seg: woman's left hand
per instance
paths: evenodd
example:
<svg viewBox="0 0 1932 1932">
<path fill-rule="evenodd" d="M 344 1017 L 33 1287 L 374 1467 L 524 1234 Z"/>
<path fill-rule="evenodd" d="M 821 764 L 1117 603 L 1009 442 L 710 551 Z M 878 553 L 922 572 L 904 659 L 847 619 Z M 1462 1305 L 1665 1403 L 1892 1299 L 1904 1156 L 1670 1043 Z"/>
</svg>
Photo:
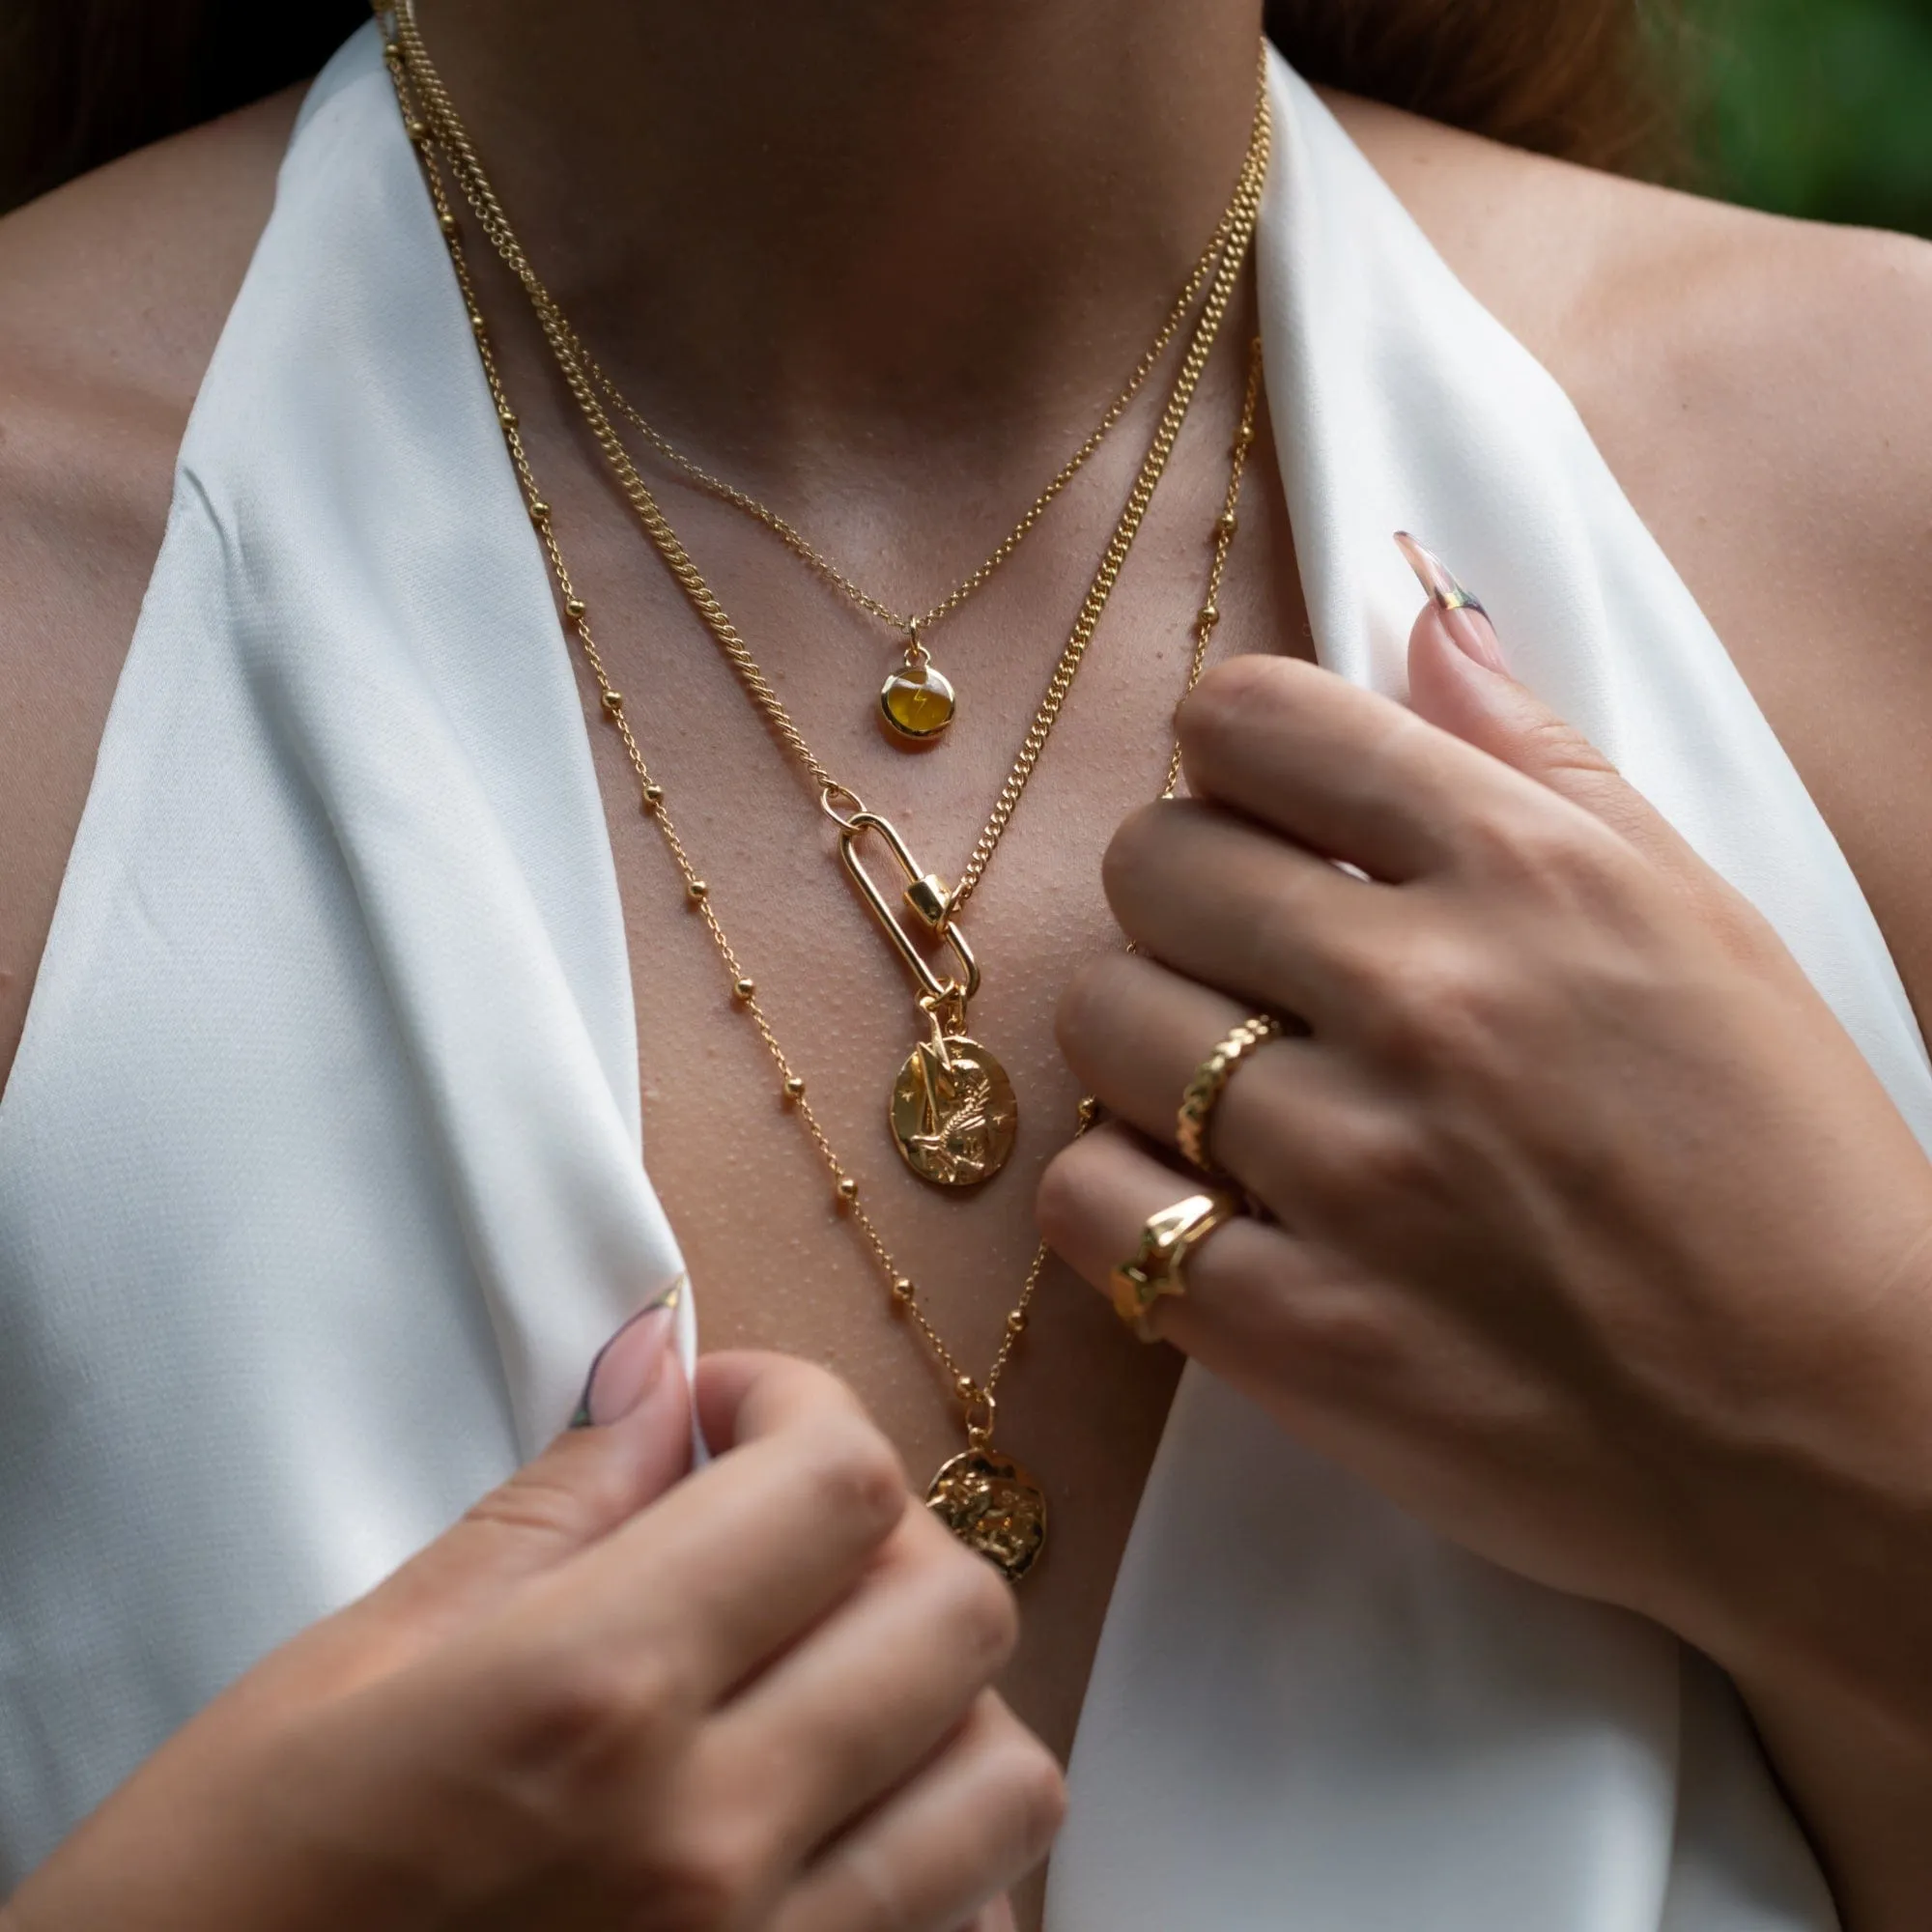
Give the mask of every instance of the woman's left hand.
<svg viewBox="0 0 1932 1932">
<path fill-rule="evenodd" d="M 1105 860 L 1109 900 L 1137 952 L 1090 966 L 1063 1001 L 1060 1037 L 1078 1077 L 1116 1118 L 1055 1160 L 1039 1196 L 1047 1237 L 1097 1288 L 1134 1252 L 1146 1218 L 1205 1185 L 1171 1153 L 1181 1092 L 1218 1039 L 1259 1010 L 1293 1024 L 1238 1065 L 1211 1118 L 1212 1157 L 1265 1211 L 1208 1236 L 1189 1262 L 1186 1296 L 1155 1303 L 1158 1333 L 1264 1404 L 1287 1428 L 1459 1542 L 1535 1579 L 1654 1615 L 1729 1665 L 1774 1734 L 1795 1736 L 1802 1785 L 1880 1726 L 1923 1772 L 1911 1809 L 1932 1805 L 1932 1689 L 1924 1660 L 1932 1613 L 1932 1166 L 1861 1055 L 1768 924 L 1592 749 L 1506 674 L 1486 618 L 1431 605 L 1410 639 L 1410 710 L 1290 659 L 1242 658 L 1206 677 L 1179 720 L 1192 800 L 1156 805 L 1123 825 Z M 1854 1724 L 1835 1744 L 1815 1742 L 1821 1709 Z"/>
</svg>

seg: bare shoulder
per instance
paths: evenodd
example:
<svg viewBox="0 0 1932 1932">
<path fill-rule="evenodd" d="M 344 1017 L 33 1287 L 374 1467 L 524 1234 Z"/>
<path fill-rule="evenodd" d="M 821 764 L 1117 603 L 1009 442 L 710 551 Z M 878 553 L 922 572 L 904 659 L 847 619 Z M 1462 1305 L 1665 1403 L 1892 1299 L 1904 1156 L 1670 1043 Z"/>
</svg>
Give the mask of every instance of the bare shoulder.
<svg viewBox="0 0 1932 1932">
<path fill-rule="evenodd" d="M 1925 1023 L 1932 1022 L 1932 245 L 1908 237 L 1779 218 L 1530 156 L 1343 96 L 1330 104 L 1463 281 L 1564 385 L 1621 484 L 1713 621 L 1859 872 Z"/>
<path fill-rule="evenodd" d="M 290 92 L 124 159 L 0 219 L 0 1083 L 10 1066 L 104 721 L 165 523 L 175 456 L 200 382 L 271 202 L 274 174 L 299 97 Z"/>
<path fill-rule="evenodd" d="M 1926 501 L 1908 503 L 1896 485 L 1932 480 L 1932 244 L 1903 236 L 1785 219 L 1532 156 L 1369 102 L 1334 96 L 1330 103 L 1459 276 L 1564 384 L 1628 487 L 1643 495 L 1702 453 L 1778 462 L 1786 471 L 1760 506 L 1808 526 L 1822 494 L 1924 532 Z M 1766 480 L 1732 474 L 1729 495 Z M 1803 463 L 1807 488 L 1792 490 L 1793 463 Z"/>
</svg>

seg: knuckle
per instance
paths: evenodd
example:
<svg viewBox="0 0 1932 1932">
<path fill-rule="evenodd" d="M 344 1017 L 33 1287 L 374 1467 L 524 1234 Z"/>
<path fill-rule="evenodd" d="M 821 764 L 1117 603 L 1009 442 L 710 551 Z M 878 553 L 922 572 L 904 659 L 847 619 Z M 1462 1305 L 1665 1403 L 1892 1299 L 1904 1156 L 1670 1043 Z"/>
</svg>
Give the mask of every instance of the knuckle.
<svg viewBox="0 0 1932 1932">
<path fill-rule="evenodd" d="M 1086 1178 L 1088 1165 L 1102 1143 L 1090 1134 L 1056 1153 L 1042 1172 L 1036 1192 L 1036 1215 L 1043 1239 L 1062 1252 L 1074 1243 L 1079 1232 L 1090 1218 L 1094 1195 Z"/>
<path fill-rule="evenodd" d="M 1413 937 L 1400 949 L 1384 950 L 1368 970 L 1371 997 L 1363 1009 L 1363 1024 L 1370 1047 L 1384 1059 L 1414 1066 L 1449 1066 L 1473 1059 L 1507 1027 L 1513 1003 L 1510 980 L 1500 950 L 1460 935 L 1436 934 Z"/>
<path fill-rule="evenodd" d="M 1378 1215 L 1385 1214 L 1393 1202 L 1418 1205 L 1442 1193 L 1436 1151 L 1426 1134 L 1415 1123 L 1396 1116 L 1365 1115 L 1333 1122 L 1318 1156 L 1325 1191 L 1332 1200 Z"/>
<path fill-rule="evenodd" d="M 946 1614 L 952 1654 L 973 1661 L 988 1678 L 1007 1662 L 1017 1646 L 1020 1625 L 1013 1592 L 986 1560 L 966 1550 L 948 1534 L 945 1555 L 947 1597 Z"/>
<path fill-rule="evenodd" d="M 1532 810 L 1514 803 L 1471 811 L 1462 826 L 1459 840 L 1462 857 L 1476 876 L 1517 894 L 1565 904 L 1603 902 L 1610 886 L 1610 860 L 1620 844 L 1602 823 L 1553 799 Z"/>
<path fill-rule="evenodd" d="M 1237 974 L 1245 967 L 1245 982 L 1264 988 L 1287 988 L 1295 985 L 1302 976 L 1310 951 L 1312 918 L 1307 896 L 1292 875 L 1274 883 L 1274 889 L 1259 899 L 1251 919 L 1231 925 L 1226 938 L 1247 955 L 1236 965 Z M 1324 932 L 1321 948 L 1344 976 L 1360 977 L 1351 964 L 1351 946 L 1350 934 Z"/>
<path fill-rule="evenodd" d="M 1792 956 L 1775 928 L 1753 903 L 1723 879 L 1699 880 L 1693 912 L 1723 958 L 1761 975 L 1782 977 L 1790 971 Z"/>
<path fill-rule="evenodd" d="M 551 1471 L 539 1461 L 473 1503 L 461 1520 L 462 1524 L 487 1533 L 567 1542 L 579 1541 L 608 1520 L 616 1502 L 621 1501 L 620 1470 L 587 1472 L 581 1480 Z"/>
<path fill-rule="evenodd" d="M 1010 1777 L 1018 1840 L 1024 1861 L 1030 1864 L 1043 1857 L 1057 1835 L 1066 1816 L 1068 1798 L 1065 1775 L 1059 1763 L 1044 1746 L 1033 1741 L 1027 1749 L 1016 1754 Z"/>
<path fill-rule="evenodd" d="M 688 1818 L 669 1843 L 661 1847 L 649 1862 L 649 1871 L 640 1874 L 652 1910 L 651 1923 L 685 1928 L 685 1932 L 732 1932 L 753 1922 L 765 1886 L 766 1852 L 736 1807 L 724 1807 L 702 1820 Z"/>
<path fill-rule="evenodd" d="M 1060 997 L 1056 1011 L 1056 1036 L 1064 1053 L 1075 1061 L 1091 1057 L 1111 1034 L 1118 1008 L 1110 956 L 1104 955 L 1082 964 L 1072 975 Z"/>
<path fill-rule="evenodd" d="M 569 1652 L 541 1655 L 504 1674 L 497 1702 L 509 1767 L 523 1787 L 544 1792 L 554 1802 L 601 1797 L 615 1778 L 635 1776 L 642 1768 L 674 1751 L 690 1718 L 673 1673 L 644 1662 L 601 1656 L 574 1646 Z"/>
<path fill-rule="evenodd" d="M 989 1561 L 963 1547 L 929 1509 L 909 1510 L 894 1555 L 905 1586 L 931 1593 L 930 1626 L 945 1637 L 933 1652 L 955 1665 L 962 1660 L 978 1670 L 982 1682 L 997 1672 L 1016 1650 L 1021 1625 L 1015 1594 Z"/>
<path fill-rule="evenodd" d="M 1097 959 L 1089 959 L 1076 967 L 1063 990 L 1058 1003 L 1056 1015 L 1063 1044 L 1069 1037 L 1084 1037 L 1104 1009 Z"/>
<path fill-rule="evenodd" d="M 1497 859 L 1508 866 L 1518 879 L 1540 895 L 1570 899 L 1579 895 L 1598 895 L 1604 850 L 1601 838 L 1591 836 L 1603 829 L 1569 812 L 1526 819 L 1493 841 Z"/>
<path fill-rule="evenodd" d="M 1108 842 L 1102 861 L 1102 884 L 1110 902 L 1117 905 L 1154 872 L 1177 808 L 1173 803 L 1160 803 L 1139 807 L 1121 823 Z"/>
<path fill-rule="evenodd" d="M 1543 777 L 1569 774 L 1596 777 L 1618 778 L 1617 768 L 1608 757 L 1563 718 L 1552 714 L 1546 714 L 1517 724 L 1526 768 Z"/>
<path fill-rule="evenodd" d="M 1177 712 L 1177 725 L 1185 751 L 1192 760 L 1212 759 L 1236 736 L 1254 728 L 1259 713 L 1264 724 L 1281 702 L 1290 701 L 1304 667 L 1293 659 L 1266 655 L 1243 655 L 1226 660 L 1206 671 Z"/>
<path fill-rule="evenodd" d="M 788 1402 L 810 1415 L 810 1427 L 819 1427 L 823 1414 L 863 1415 L 863 1409 L 850 1384 L 825 1367 L 790 1354 L 751 1350 L 744 1358 L 762 1364 L 762 1373 L 772 1380 L 783 1383 Z"/>
<path fill-rule="evenodd" d="M 1068 1804 L 1065 1772 L 1051 1751 L 1016 1719 L 1008 1718 L 997 1742 L 990 1747 L 988 1772 L 982 1786 L 993 1819 L 991 1835 L 1004 1847 L 1012 1875 L 1037 1863 L 1046 1854 L 1065 1820 Z"/>
<path fill-rule="evenodd" d="M 893 1445 L 872 1423 L 846 1407 L 819 1424 L 810 1439 L 803 1470 L 816 1505 L 824 1513 L 870 1525 L 880 1539 L 889 1533 L 904 1514 L 908 1492 L 903 1467 Z"/>
<path fill-rule="evenodd" d="M 1403 1354 L 1397 1324 L 1385 1300 L 1354 1283 L 1341 1283 L 1297 1293 L 1287 1311 L 1288 1337 L 1300 1372 L 1332 1386 L 1386 1387 L 1401 1365 Z"/>
</svg>

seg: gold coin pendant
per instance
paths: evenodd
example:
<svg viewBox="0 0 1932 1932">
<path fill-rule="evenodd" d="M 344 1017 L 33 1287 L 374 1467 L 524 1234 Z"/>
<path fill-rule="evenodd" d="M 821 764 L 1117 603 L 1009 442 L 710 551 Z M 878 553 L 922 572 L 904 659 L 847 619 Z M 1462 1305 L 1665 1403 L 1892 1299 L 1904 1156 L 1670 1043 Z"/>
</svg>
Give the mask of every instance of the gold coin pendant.
<svg viewBox="0 0 1932 1932">
<path fill-rule="evenodd" d="M 1017 1104 L 1010 1079 L 997 1058 L 981 1044 L 966 1037 L 938 1035 L 918 1044 L 904 1062 L 890 1096 L 889 1121 L 895 1145 L 909 1168 L 922 1179 L 940 1186 L 968 1187 L 990 1179 L 1004 1167 L 1013 1149 L 1017 1126 Z"/>
<path fill-rule="evenodd" d="M 996 1565 L 1009 1581 L 1018 1581 L 1031 1568 L 1045 1544 L 1046 1501 L 1043 1491 L 1024 1466 L 987 1445 L 969 1448 L 944 1463 L 928 1487 L 926 1504 L 963 1545 Z"/>
<path fill-rule="evenodd" d="M 955 708 L 955 694 L 949 680 L 928 661 L 903 663 L 887 678 L 879 694 L 880 713 L 891 735 L 910 745 L 931 743 L 951 725 Z"/>
</svg>

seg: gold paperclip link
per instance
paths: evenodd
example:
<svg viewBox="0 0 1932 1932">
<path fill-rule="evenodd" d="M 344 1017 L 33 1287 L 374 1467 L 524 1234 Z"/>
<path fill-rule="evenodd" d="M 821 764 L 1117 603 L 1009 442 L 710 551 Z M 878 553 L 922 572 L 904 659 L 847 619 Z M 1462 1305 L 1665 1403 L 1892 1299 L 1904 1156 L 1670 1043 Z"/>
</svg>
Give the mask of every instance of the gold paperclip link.
<svg viewBox="0 0 1932 1932">
<path fill-rule="evenodd" d="M 935 882 L 919 866 L 894 826 L 879 814 L 862 810 L 840 820 L 840 855 L 845 867 L 886 931 L 932 1001 L 945 1003 L 951 995 L 969 1001 L 980 988 L 980 969 L 963 933 L 945 915 L 942 905 L 938 918 L 927 920 L 922 898 L 931 902 Z M 907 903 L 951 948 L 964 974 L 964 982 L 940 979 L 912 941 L 889 902 L 867 870 L 856 849 L 858 838 L 867 831 L 878 833 L 907 878 Z M 914 893 L 923 887 L 926 891 L 915 899 Z"/>
</svg>

